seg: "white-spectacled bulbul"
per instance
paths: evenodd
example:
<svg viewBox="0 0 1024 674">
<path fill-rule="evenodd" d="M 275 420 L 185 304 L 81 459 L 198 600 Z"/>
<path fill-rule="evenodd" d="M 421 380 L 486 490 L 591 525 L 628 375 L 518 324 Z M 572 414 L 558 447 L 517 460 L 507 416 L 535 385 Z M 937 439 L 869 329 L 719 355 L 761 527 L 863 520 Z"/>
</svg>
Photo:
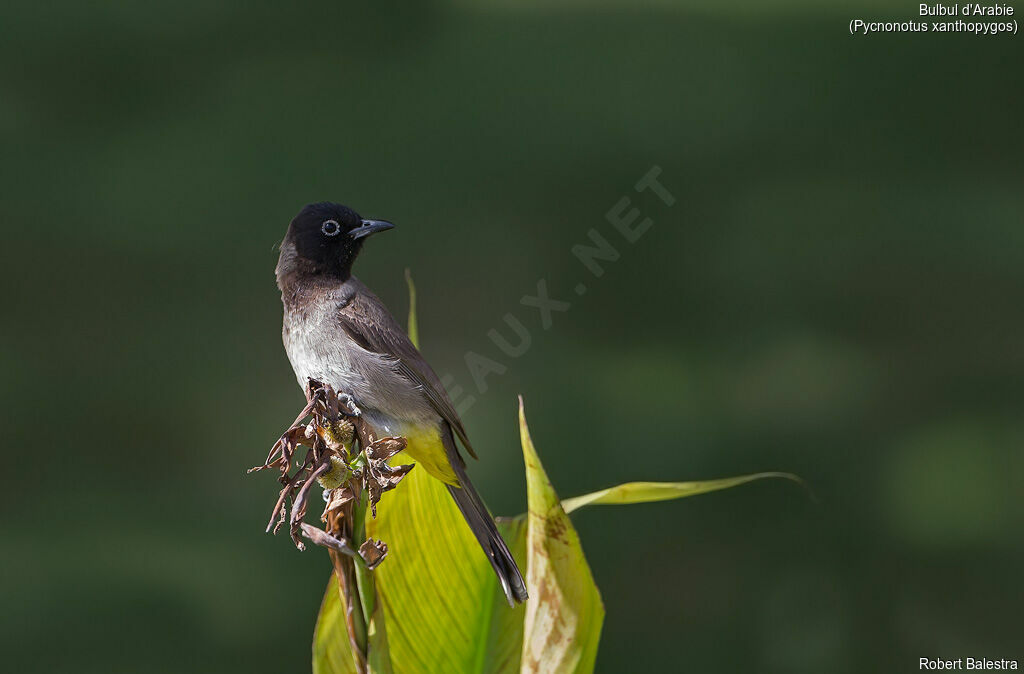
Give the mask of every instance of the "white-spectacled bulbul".
<svg viewBox="0 0 1024 674">
<path fill-rule="evenodd" d="M 469 480 L 454 437 L 475 457 L 460 419 L 439 379 L 382 302 L 350 272 L 367 236 L 393 228 L 389 221 L 365 220 L 347 206 L 328 202 L 306 205 L 290 223 L 275 271 L 284 306 L 283 343 L 301 388 L 311 378 L 330 385 L 339 392 L 351 394 L 365 421 L 380 436 L 404 436 L 408 442 L 406 452 L 432 476 L 444 482 L 494 569 L 510 604 L 528 598 L 523 578 L 484 503 Z"/>
</svg>

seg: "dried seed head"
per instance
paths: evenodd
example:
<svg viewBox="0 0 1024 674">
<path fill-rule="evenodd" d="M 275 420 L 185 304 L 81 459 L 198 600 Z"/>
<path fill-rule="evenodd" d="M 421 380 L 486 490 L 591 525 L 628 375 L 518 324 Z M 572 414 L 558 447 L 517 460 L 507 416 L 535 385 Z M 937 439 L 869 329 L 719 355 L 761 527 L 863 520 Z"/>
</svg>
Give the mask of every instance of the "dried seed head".
<svg viewBox="0 0 1024 674">
<path fill-rule="evenodd" d="M 332 423 L 328 422 L 318 426 L 317 429 L 324 442 L 331 450 L 348 454 L 351 444 L 354 438 L 354 425 L 344 418 L 340 418 Z"/>
<path fill-rule="evenodd" d="M 406 447 L 406 439 L 399 437 L 376 438 L 372 430 L 360 419 L 361 413 L 351 395 L 311 379 L 306 386 L 307 403 L 290 427 L 273 446 L 264 465 L 252 470 L 277 468 L 282 486 L 267 528 L 276 532 L 286 524 L 297 547 L 304 549 L 299 536 L 306 536 L 317 544 L 347 555 L 362 557 L 369 569 L 375 568 L 387 554 L 387 544 L 372 539 L 365 542 L 358 553 L 348 545 L 344 536 L 351 535 L 354 499 L 365 490 L 372 516 L 376 517 L 376 507 L 383 493 L 393 489 L 411 469 L 412 465 L 390 466 L 387 462 Z M 326 507 L 321 518 L 327 525 L 325 532 L 302 522 L 306 513 L 310 488 L 318 482 L 325 490 Z M 309 449 L 304 453 L 297 451 L 303 446 Z M 330 538 L 341 532 L 342 538 Z"/>
<path fill-rule="evenodd" d="M 318 478 L 318 482 L 323 489 L 333 490 L 343 486 L 348 480 L 352 478 L 352 473 L 344 461 L 339 456 L 331 455 L 330 457 L 331 467 L 328 472 Z"/>
</svg>

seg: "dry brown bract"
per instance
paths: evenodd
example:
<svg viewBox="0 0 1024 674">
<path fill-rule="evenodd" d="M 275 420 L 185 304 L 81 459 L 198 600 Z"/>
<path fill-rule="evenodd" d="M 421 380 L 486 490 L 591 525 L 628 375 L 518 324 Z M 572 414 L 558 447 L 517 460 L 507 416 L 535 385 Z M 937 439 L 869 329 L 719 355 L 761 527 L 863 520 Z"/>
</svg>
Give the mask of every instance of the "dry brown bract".
<svg viewBox="0 0 1024 674">
<path fill-rule="evenodd" d="M 300 536 L 335 552 L 362 560 L 369 569 L 375 568 L 387 555 L 387 545 L 380 541 L 366 540 L 356 550 L 351 541 L 352 532 L 362 530 L 354 520 L 354 505 L 365 490 L 372 515 L 376 517 L 376 506 L 384 492 L 393 489 L 414 466 L 410 465 L 391 466 L 386 462 L 406 447 L 407 441 L 401 437 L 375 438 L 360 417 L 360 413 L 349 395 L 336 392 L 331 386 L 309 379 L 305 392 L 307 404 L 288 429 L 273 446 L 264 464 L 253 468 L 249 472 L 276 469 L 280 472 L 279 482 L 283 484 L 266 529 L 275 533 L 288 521 L 291 538 L 300 550 L 305 549 Z M 327 531 L 304 522 L 310 490 L 317 481 L 326 489 L 326 507 L 320 519 L 326 523 Z M 298 460 L 301 447 L 306 447 L 305 456 Z M 293 462 L 298 466 L 294 473 L 290 473 Z"/>
</svg>

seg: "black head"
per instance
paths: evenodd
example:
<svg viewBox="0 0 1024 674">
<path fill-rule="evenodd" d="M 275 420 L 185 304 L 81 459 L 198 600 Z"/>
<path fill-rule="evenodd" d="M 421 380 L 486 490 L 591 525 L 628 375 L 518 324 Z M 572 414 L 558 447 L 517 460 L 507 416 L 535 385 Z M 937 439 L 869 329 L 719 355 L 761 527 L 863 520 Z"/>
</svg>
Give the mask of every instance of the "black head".
<svg viewBox="0 0 1024 674">
<path fill-rule="evenodd" d="M 392 224 L 385 221 L 362 219 L 358 213 L 343 205 L 327 202 L 306 205 L 290 223 L 284 242 L 293 244 L 297 263 L 310 272 L 346 278 L 350 275 L 352 264 L 360 251 L 365 240 L 369 235 L 392 228 Z"/>
</svg>

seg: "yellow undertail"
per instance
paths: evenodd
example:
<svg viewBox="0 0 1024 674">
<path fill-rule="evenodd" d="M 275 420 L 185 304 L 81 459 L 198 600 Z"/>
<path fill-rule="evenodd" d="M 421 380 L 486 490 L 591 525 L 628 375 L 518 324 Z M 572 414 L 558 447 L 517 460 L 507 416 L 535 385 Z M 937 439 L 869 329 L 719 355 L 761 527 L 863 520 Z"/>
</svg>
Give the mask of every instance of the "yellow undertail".
<svg viewBox="0 0 1024 674">
<path fill-rule="evenodd" d="M 449 462 L 438 428 L 434 427 L 420 427 L 405 430 L 404 436 L 409 442 L 404 452 L 417 462 L 432 476 L 450 485 L 459 486 L 459 481 Z M 402 455 L 400 454 L 392 460 L 397 463 L 402 463 Z"/>
</svg>

